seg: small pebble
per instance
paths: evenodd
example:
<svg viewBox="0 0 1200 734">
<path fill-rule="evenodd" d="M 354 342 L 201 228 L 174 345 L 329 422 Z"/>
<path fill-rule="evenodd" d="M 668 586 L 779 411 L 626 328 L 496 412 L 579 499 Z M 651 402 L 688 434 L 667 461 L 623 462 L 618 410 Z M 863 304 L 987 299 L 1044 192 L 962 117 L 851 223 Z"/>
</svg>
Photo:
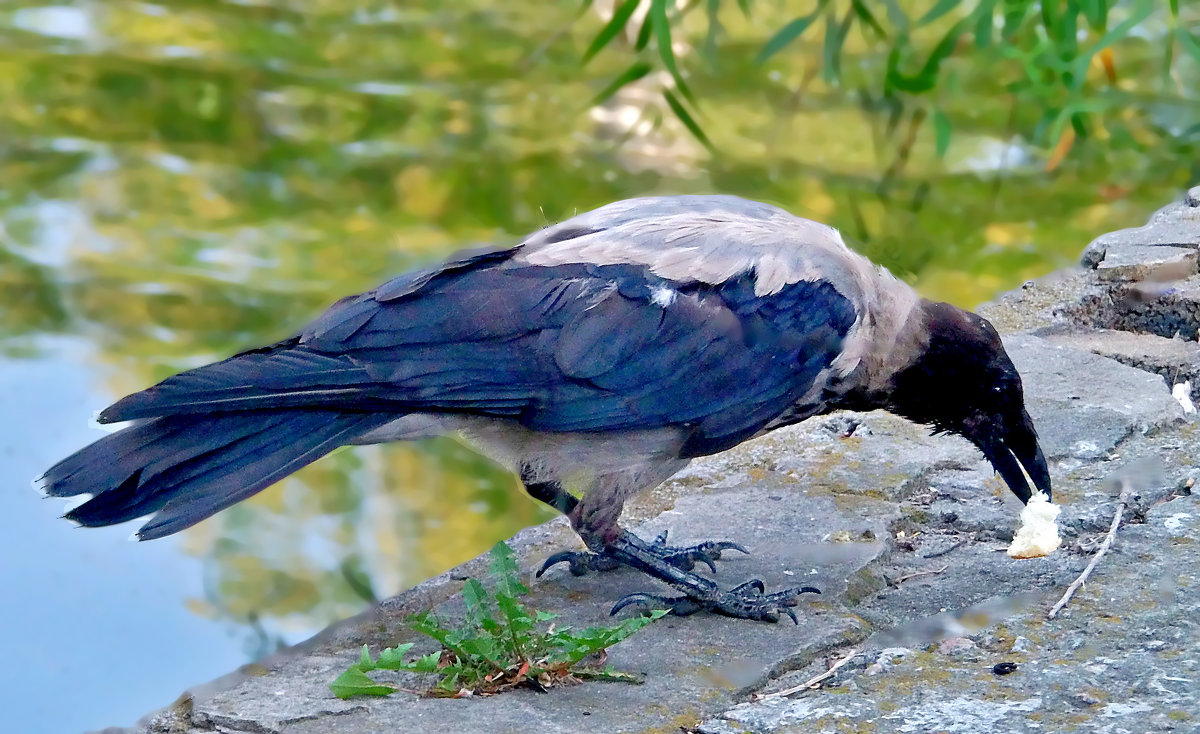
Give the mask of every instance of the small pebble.
<svg viewBox="0 0 1200 734">
<path fill-rule="evenodd" d="M 1092 695 L 1087 693 L 1078 693 L 1072 697 L 1073 702 L 1079 706 L 1090 707 L 1100 703 L 1101 700 Z"/>
<path fill-rule="evenodd" d="M 1013 642 L 1011 648 L 1011 652 L 1029 652 L 1033 649 L 1034 645 L 1029 639 L 1019 635 Z"/>
<path fill-rule="evenodd" d="M 1018 666 L 1016 663 L 1010 662 L 1003 662 L 997 664 L 992 667 L 992 672 L 997 675 L 1007 675 L 1017 670 Z"/>
<path fill-rule="evenodd" d="M 889 671 L 899 664 L 913 652 L 910 648 L 896 647 L 894 648 L 886 648 L 880 651 L 875 663 L 867 667 L 864 672 L 868 675 L 875 675 Z"/>
</svg>

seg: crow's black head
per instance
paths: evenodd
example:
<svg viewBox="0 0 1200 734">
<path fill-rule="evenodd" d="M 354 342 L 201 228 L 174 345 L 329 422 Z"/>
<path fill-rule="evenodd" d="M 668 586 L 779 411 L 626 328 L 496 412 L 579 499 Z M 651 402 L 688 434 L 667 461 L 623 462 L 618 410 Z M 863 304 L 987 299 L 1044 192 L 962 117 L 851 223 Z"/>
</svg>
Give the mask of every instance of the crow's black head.
<svg viewBox="0 0 1200 734">
<path fill-rule="evenodd" d="M 911 420 L 932 426 L 936 431 L 962 435 L 977 446 L 1015 494 L 1025 503 L 1033 494 L 1022 471 L 1022 466 L 1038 489 L 1050 496 L 1051 488 L 1047 466 L 1034 427 L 1025 407 L 1021 380 L 995 329 L 986 319 L 948 304 L 923 301 L 924 349 L 906 366 L 896 373 L 889 398 L 890 410 Z"/>
</svg>

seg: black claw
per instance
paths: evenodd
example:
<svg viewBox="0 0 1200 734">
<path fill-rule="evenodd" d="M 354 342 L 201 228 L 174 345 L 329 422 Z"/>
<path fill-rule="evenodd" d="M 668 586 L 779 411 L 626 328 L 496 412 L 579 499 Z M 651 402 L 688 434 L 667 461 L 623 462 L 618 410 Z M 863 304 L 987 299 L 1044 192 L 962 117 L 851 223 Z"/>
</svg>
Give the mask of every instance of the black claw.
<svg viewBox="0 0 1200 734">
<path fill-rule="evenodd" d="M 557 564 L 565 561 L 570 562 L 579 553 L 575 551 L 560 551 L 549 556 L 538 571 L 536 572 L 535 577 L 540 578 L 548 569 Z"/>
<path fill-rule="evenodd" d="M 730 550 L 736 550 L 746 555 L 750 555 L 749 551 L 739 544 L 728 541 L 709 541 L 697 547 L 703 548 L 706 553 L 715 559 L 720 559 L 723 551 Z"/>
<path fill-rule="evenodd" d="M 625 596 L 618 600 L 610 610 L 610 616 L 615 616 L 626 607 L 637 604 L 642 608 L 638 611 L 644 611 L 650 608 L 647 603 L 649 595 L 640 593 L 633 593 Z"/>
<path fill-rule="evenodd" d="M 732 550 L 737 550 L 748 555 L 749 551 L 740 545 L 729 541 L 707 541 L 696 545 L 672 549 L 673 552 L 662 554 L 663 559 L 682 570 L 689 571 L 693 569 L 697 563 L 702 563 L 708 567 L 712 573 L 716 573 L 715 560 L 721 559 L 723 551 Z M 668 550 L 665 544 L 666 536 L 664 532 L 657 537 L 651 547 L 657 550 Z"/>
<path fill-rule="evenodd" d="M 750 552 L 737 543 L 732 543 L 729 541 L 722 541 L 713 544 L 716 546 L 716 553 L 715 558 L 721 558 L 721 550 L 737 550 L 738 553 L 743 553 L 750 556 Z"/>
<path fill-rule="evenodd" d="M 662 556 L 663 560 L 680 569 L 686 571 L 691 571 L 695 566 L 697 561 L 709 567 L 711 572 L 716 573 L 716 568 L 712 558 L 707 554 L 694 548 L 686 548 L 670 554 L 665 554 Z"/>
<path fill-rule="evenodd" d="M 612 570 L 618 566 L 619 562 L 611 556 L 583 551 L 561 551 L 550 556 L 536 573 L 536 577 L 540 578 L 544 572 L 557 563 L 568 562 L 570 573 L 575 576 L 582 576 L 591 571 L 601 571 Z"/>
<path fill-rule="evenodd" d="M 748 589 L 754 589 L 760 594 L 765 593 L 765 583 L 760 579 L 755 578 L 741 584 L 731 589 L 730 593 L 735 594 L 741 593 Z"/>
<path fill-rule="evenodd" d="M 798 625 L 798 617 L 791 608 L 799 604 L 799 594 L 817 591 L 811 587 L 794 588 L 766 594 L 762 580 L 753 579 L 719 596 L 712 610 L 729 616 L 775 622 L 779 621 L 781 615 L 785 615 Z M 758 595 L 750 596 L 749 591 L 754 591 Z"/>
<path fill-rule="evenodd" d="M 654 609 L 666 609 L 674 616 L 688 616 L 704 608 L 701 604 L 687 597 L 668 597 L 639 592 L 630 594 L 618 600 L 610 611 L 610 616 L 614 616 L 627 607 L 636 606 L 640 614 L 647 615 Z"/>
</svg>

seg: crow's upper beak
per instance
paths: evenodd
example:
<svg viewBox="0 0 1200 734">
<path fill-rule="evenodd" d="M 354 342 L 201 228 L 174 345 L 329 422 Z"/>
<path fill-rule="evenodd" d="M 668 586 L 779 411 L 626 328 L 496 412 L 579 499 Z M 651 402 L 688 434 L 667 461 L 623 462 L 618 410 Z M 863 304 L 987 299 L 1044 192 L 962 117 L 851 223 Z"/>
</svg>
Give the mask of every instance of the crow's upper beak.
<svg viewBox="0 0 1200 734">
<path fill-rule="evenodd" d="M 1028 503 L 1033 491 L 1026 480 L 1026 472 L 1036 488 L 1043 492 L 1051 500 L 1051 484 L 1047 464 L 1039 444 L 1037 435 L 1027 411 L 1022 410 L 1019 419 L 1002 432 L 1003 438 L 989 441 L 981 449 L 1013 493 L 1024 503 Z"/>
</svg>

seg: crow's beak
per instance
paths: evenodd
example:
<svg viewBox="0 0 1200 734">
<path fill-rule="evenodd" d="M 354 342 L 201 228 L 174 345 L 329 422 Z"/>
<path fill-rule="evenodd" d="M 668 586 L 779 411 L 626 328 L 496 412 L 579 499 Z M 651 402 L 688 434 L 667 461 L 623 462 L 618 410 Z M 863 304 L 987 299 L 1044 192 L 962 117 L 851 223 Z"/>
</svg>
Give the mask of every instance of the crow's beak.
<svg viewBox="0 0 1200 734">
<path fill-rule="evenodd" d="M 1051 499 L 1051 484 L 1047 464 L 1039 444 L 1037 435 L 1027 411 L 1022 410 L 1018 420 L 1003 432 L 1004 439 L 988 441 L 981 449 L 1013 493 L 1024 503 L 1028 503 L 1033 491 L 1026 480 L 1026 473 L 1033 482 L 1035 488 L 1045 493 L 1047 499 Z"/>
</svg>

